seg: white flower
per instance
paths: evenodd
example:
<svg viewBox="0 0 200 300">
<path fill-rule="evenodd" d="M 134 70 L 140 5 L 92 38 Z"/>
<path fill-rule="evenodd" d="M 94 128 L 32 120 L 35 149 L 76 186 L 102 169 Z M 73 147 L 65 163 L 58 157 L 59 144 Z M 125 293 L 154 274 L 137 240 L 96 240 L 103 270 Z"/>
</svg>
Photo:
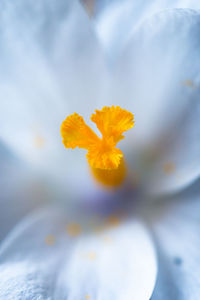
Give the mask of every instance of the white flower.
<svg viewBox="0 0 200 300">
<path fill-rule="evenodd" d="M 80 4 L 75 1 L 44 1 L 21 0 L 14 4 L 7 0 L 0 4 L 1 27 L 0 62 L 0 123 L 1 145 L 0 153 L 1 171 L 1 236 L 3 240 L 0 247 L 0 299 L 17 300 L 64 299 L 77 300 L 86 299 L 109 300 L 149 299 L 153 293 L 152 299 L 198 299 L 200 294 L 199 277 L 199 200 L 198 179 L 200 172 L 200 127 L 199 123 L 200 109 L 199 105 L 200 79 L 200 11 L 187 9 L 158 10 L 171 6 L 152 5 L 151 13 L 158 12 L 151 16 L 147 11 L 146 4 L 141 3 L 135 24 L 130 15 L 123 17 L 117 5 L 99 15 L 95 22 L 96 30 L 105 47 L 101 49 L 101 43 L 97 41 L 92 25 Z M 82 151 L 65 151 L 59 133 L 62 120 L 74 111 L 88 118 L 94 109 L 115 104 L 135 113 L 136 125 L 121 146 L 129 166 L 129 185 L 113 192 L 102 191 L 90 177 Z M 127 0 L 124 11 L 132 4 Z M 111 26 L 108 21 L 108 14 L 113 21 Z M 103 28 L 107 23 L 109 35 Z M 187 7 L 194 7 L 188 0 Z M 104 50 L 109 55 L 106 61 Z M 120 27 L 124 19 L 126 26 Z M 19 220 L 30 211 L 25 219 Z M 119 28 L 121 34 L 115 35 Z M 33 208 L 39 209 L 33 213 Z"/>
</svg>

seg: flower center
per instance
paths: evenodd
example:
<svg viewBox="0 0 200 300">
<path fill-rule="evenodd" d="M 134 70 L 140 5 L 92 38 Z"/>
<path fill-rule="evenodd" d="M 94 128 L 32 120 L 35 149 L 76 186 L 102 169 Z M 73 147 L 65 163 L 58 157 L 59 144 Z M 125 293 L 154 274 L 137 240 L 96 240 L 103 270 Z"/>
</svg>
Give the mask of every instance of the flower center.
<svg viewBox="0 0 200 300">
<path fill-rule="evenodd" d="M 126 174 L 126 170 L 122 151 L 116 148 L 117 143 L 124 138 L 123 133 L 134 126 L 134 118 L 133 114 L 118 106 L 114 106 L 110 107 L 105 107 L 101 110 L 96 110 L 94 114 L 92 114 L 91 119 L 96 125 L 103 137 L 99 138 L 91 128 L 84 122 L 83 118 L 76 113 L 67 117 L 63 122 L 61 126 L 61 134 L 65 147 L 74 149 L 76 147 L 82 148 L 88 150 L 87 155 L 86 155 L 94 177 L 101 183 L 108 186 L 116 186 L 122 183 Z"/>
</svg>

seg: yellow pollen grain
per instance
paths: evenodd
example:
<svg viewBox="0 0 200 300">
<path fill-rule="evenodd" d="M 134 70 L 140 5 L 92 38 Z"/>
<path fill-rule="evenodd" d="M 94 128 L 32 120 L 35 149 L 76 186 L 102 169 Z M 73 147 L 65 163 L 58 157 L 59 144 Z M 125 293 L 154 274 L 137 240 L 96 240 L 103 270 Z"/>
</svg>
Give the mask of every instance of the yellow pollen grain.
<svg viewBox="0 0 200 300">
<path fill-rule="evenodd" d="M 89 300 L 91 298 L 88 294 L 87 296 L 86 294 L 85 299 Z"/>
<path fill-rule="evenodd" d="M 164 164 L 163 169 L 164 173 L 168 175 L 170 175 L 174 173 L 176 168 L 175 169 L 175 164 L 171 162 Z"/>
<path fill-rule="evenodd" d="M 119 217 L 115 215 L 110 215 L 106 220 L 106 224 L 110 227 L 118 227 L 120 225 L 121 221 Z"/>
<path fill-rule="evenodd" d="M 89 252 L 86 254 L 86 258 L 89 260 L 94 261 L 97 257 L 96 253 L 92 251 L 93 252 Z"/>
<path fill-rule="evenodd" d="M 45 140 L 42 136 L 38 135 L 36 137 L 35 135 L 33 142 L 35 147 L 39 149 L 43 148 L 45 144 Z"/>
<path fill-rule="evenodd" d="M 189 87 L 194 88 L 195 86 L 194 82 L 192 80 L 188 79 L 189 80 L 185 80 L 183 83 L 184 86 L 188 86 Z"/>
<path fill-rule="evenodd" d="M 66 228 L 67 233 L 72 237 L 76 237 L 76 236 L 80 235 L 82 230 L 80 224 L 76 223 L 71 223 L 67 225 Z"/>
<path fill-rule="evenodd" d="M 45 243 L 49 246 L 54 245 L 56 241 L 56 239 L 54 235 L 47 235 L 45 238 Z"/>
</svg>

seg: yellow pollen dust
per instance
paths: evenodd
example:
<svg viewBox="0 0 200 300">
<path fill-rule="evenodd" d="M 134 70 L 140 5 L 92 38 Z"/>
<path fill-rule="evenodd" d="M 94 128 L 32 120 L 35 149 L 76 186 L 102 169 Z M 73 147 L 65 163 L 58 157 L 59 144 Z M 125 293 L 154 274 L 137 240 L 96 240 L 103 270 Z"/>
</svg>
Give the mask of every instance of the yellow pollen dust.
<svg viewBox="0 0 200 300">
<path fill-rule="evenodd" d="M 90 252 L 86 254 L 86 258 L 92 261 L 96 259 L 97 255 L 95 252 Z"/>
<path fill-rule="evenodd" d="M 109 227 L 117 227 L 121 224 L 121 220 L 120 217 L 113 215 L 111 215 L 107 218 L 106 223 Z"/>
<path fill-rule="evenodd" d="M 36 148 L 40 148 L 40 149 L 44 147 L 45 145 L 45 140 L 42 136 L 38 135 L 36 137 L 35 135 L 34 141 L 34 145 Z"/>
<path fill-rule="evenodd" d="M 86 295 L 85 298 L 85 299 L 89 300 L 87 299 L 91 299 L 92 298 L 88 295 Z"/>
<path fill-rule="evenodd" d="M 186 86 L 193 88 L 195 87 L 195 85 L 193 81 L 189 79 L 185 80 L 183 83 L 183 85 Z"/>
<path fill-rule="evenodd" d="M 175 172 L 175 170 L 176 168 L 174 163 L 170 162 L 168 163 L 166 163 L 163 167 L 164 172 L 168 175 L 170 175 Z"/>
<path fill-rule="evenodd" d="M 49 246 L 54 245 L 56 240 L 55 236 L 53 235 L 47 235 L 45 238 L 45 243 Z"/>
<path fill-rule="evenodd" d="M 71 237 L 75 237 L 79 235 L 80 235 L 82 230 L 81 231 L 81 226 L 77 223 L 71 223 L 67 225 L 66 228 L 67 232 Z"/>
<path fill-rule="evenodd" d="M 76 113 L 67 117 L 62 123 L 61 128 L 61 135 L 63 139 L 63 143 L 66 148 L 71 148 L 73 149 L 77 147 L 88 150 L 86 156 L 92 172 L 97 181 L 107 186 L 119 186 L 123 181 L 126 174 L 126 168 L 122 151 L 116 147 L 117 143 L 124 138 L 123 133 L 134 126 L 134 118 L 133 114 L 118 106 L 114 106 L 110 107 L 105 107 L 101 110 L 96 110 L 94 114 L 92 114 L 91 119 L 96 125 L 103 137 L 98 137 L 94 131 L 86 124 L 81 116 Z"/>
</svg>

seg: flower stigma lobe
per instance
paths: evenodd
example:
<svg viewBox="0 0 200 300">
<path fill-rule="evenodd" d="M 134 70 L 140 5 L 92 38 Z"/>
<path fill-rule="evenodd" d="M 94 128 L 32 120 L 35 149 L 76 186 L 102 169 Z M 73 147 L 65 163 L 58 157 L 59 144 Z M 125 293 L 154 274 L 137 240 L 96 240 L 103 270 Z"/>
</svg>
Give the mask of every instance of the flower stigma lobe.
<svg viewBox="0 0 200 300">
<path fill-rule="evenodd" d="M 126 174 L 126 169 L 122 151 L 116 147 L 117 143 L 124 138 L 123 133 L 134 126 L 134 118 L 133 114 L 118 106 L 114 106 L 110 107 L 105 107 L 101 110 L 96 110 L 94 114 L 92 114 L 91 119 L 96 125 L 103 137 L 99 138 L 96 134 L 85 122 L 82 117 L 75 113 L 67 117 L 63 122 L 61 126 L 61 134 L 65 147 L 74 149 L 76 147 L 82 148 L 88 150 L 87 158 L 93 174 L 97 181 L 107 186 L 119 186 L 123 181 Z"/>
</svg>

